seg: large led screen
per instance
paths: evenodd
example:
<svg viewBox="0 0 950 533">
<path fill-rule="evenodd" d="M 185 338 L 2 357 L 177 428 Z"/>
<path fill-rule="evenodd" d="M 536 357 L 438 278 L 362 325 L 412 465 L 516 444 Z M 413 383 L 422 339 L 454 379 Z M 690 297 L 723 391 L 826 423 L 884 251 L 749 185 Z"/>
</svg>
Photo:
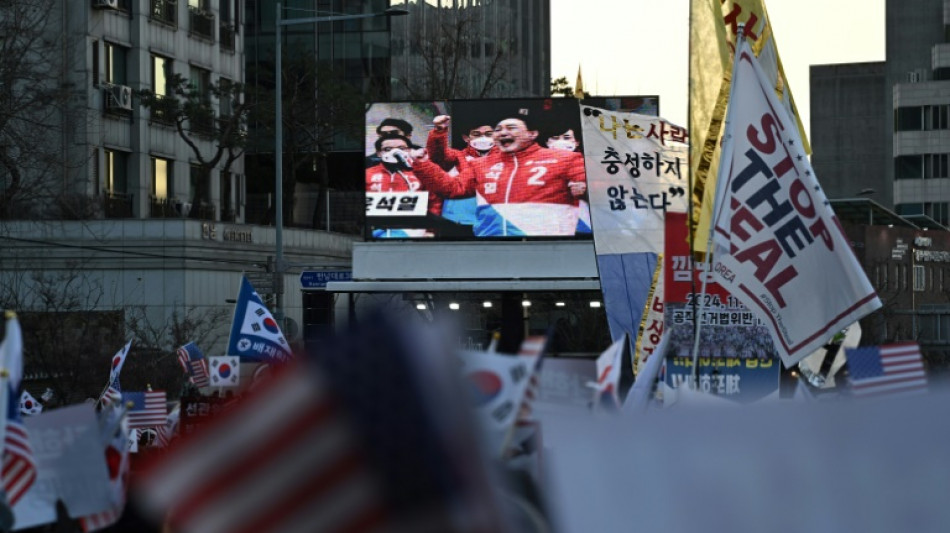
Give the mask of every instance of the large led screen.
<svg viewBox="0 0 950 533">
<path fill-rule="evenodd" d="M 590 238 L 590 217 L 588 208 L 578 101 L 567 97 L 542 99 L 469 100 L 373 103 L 366 112 L 366 206 L 367 236 L 373 239 L 440 239 L 449 240 L 546 238 L 561 239 Z M 658 113 L 658 97 L 621 97 L 585 100 L 595 106 L 601 100 L 607 108 L 621 107 L 647 114 Z"/>
</svg>

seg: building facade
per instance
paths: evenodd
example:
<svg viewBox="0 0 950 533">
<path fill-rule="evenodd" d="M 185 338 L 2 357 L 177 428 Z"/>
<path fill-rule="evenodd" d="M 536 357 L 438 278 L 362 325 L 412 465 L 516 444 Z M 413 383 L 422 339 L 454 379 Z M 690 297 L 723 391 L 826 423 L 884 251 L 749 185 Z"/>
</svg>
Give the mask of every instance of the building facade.
<svg viewBox="0 0 950 533">
<path fill-rule="evenodd" d="M 5 305 L 19 311 L 54 312 L 121 311 L 128 318 L 133 309 L 140 310 L 148 323 L 161 327 L 186 313 L 223 312 L 228 318 L 218 325 L 213 344 L 201 347 L 208 354 L 223 353 L 241 275 L 254 279 L 264 300 L 280 304 L 288 336 L 298 334 L 304 313 L 299 278 L 301 269 L 340 269 L 350 264 L 353 237 L 301 230 L 284 231 L 282 245 L 288 267 L 275 276 L 276 228 L 247 224 L 244 157 L 237 157 L 229 166 L 221 160 L 209 173 L 200 171 L 196 150 L 209 159 L 217 148 L 215 140 L 188 122 L 184 126 L 185 139 L 163 111 L 161 96 L 171 94 L 173 78 L 182 77 L 215 109 L 213 128 L 235 102 L 217 99 L 210 88 L 220 82 L 244 83 L 244 0 L 37 0 L 44 34 L 35 38 L 23 56 L 49 74 L 43 82 L 46 88 L 62 88 L 57 100 L 47 102 L 43 137 L 33 144 L 50 146 L 49 153 L 23 153 L 22 176 L 0 170 L 0 186 L 29 182 L 32 194 L 20 194 L 5 205 L 0 231 L 4 252 L 0 258 L 0 291 Z M 68 308 L 50 305 L 51 294 L 72 295 Z M 142 106 L 142 90 L 159 96 L 159 106 Z M 9 5 L 0 5 L 0 22 L 14 21 Z M 193 201 L 200 186 L 207 195 L 200 204 Z M 42 169 L 31 161 L 52 161 Z M 20 83 L 28 95 L 30 84 Z"/>
<path fill-rule="evenodd" d="M 392 46 L 392 95 L 395 100 L 416 100 L 547 96 L 550 92 L 550 4 L 548 0 L 407 0 L 398 6 L 409 10 L 409 15 L 393 21 Z"/>
</svg>

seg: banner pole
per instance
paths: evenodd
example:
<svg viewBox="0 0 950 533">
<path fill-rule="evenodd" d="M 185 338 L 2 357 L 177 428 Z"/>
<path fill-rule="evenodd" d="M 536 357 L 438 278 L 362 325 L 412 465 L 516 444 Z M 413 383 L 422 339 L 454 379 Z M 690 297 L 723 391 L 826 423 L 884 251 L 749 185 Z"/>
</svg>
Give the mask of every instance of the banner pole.
<svg viewBox="0 0 950 533">
<path fill-rule="evenodd" d="M 719 196 L 718 191 L 714 198 L 712 213 L 713 218 L 709 230 L 705 257 L 706 261 L 698 306 L 694 306 L 694 338 L 692 364 L 693 362 L 692 374 L 694 386 L 698 391 L 699 381 L 698 361 L 702 322 L 702 315 L 705 305 L 704 301 L 707 294 L 707 282 L 712 270 L 713 242 L 713 233 L 718 221 L 715 199 Z M 732 143 L 732 136 L 730 128 L 734 107 L 732 103 L 736 84 L 736 72 L 740 49 L 745 46 L 744 23 L 740 23 L 738 26 L 731 78 L 731 82 L 729 100 L 724 127 L 724 131 L 722 157 L 729 157 L 724 145 Z M 717 189 L 722 186 L 721 175 L 724 169 L 729 169 L 731 161 L 720 159 L 719 174 L 716 181 Z"/>
</svg>

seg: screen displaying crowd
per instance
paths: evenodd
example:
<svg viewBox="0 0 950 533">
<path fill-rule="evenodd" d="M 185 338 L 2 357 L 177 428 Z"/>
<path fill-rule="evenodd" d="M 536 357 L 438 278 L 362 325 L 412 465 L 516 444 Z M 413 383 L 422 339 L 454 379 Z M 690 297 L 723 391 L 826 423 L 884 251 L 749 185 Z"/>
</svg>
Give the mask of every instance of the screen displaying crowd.
<svg viewBox="0 0 950 533">
<path fill-rule="evenodd" d="M 566 98 L 380 103 L 372 104 L 366 114 L 366 200 L 368 235 L 376 239 L 444 239 L 548 237 L 557 238 L 590 238 L 590 215 L 586 200 L 587 189 L 577 100 Z M 655 114 L 655 106 L 647 109 Z"/>
</svg>

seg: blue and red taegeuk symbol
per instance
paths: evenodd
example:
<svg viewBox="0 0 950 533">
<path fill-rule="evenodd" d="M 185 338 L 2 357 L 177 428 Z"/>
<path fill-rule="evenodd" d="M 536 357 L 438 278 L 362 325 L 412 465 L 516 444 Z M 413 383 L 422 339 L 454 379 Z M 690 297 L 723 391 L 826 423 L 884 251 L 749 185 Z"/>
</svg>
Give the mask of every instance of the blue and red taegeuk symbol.
<svg viewBox="0 0 950 533">
<path fill-rule="evenodd" d="M 226 363 L 221 363 L 217 368 L 217 372 L 220 377 L 226 379 L 230 377 L 232 370 L 231 366 Z"/>
<path fill-rule="evenodd" d="M 489 371 L 477 371 L 467 375 L 468 386 L 472 400 L 477 408 L 489 403 L 493 400 L 500 394 L 503 387 L 502 381 L 496 373 Z"/>
<path fill-rule="evenodd" d="M 119 364 L 120 364 L 122 359 L 121 356 L 116 356 L 113 358 L 112 365 L 112 370 L 116 369 Z"/>
<path fill-rule="evenodd" d="M 280 331 L 278 325 L 275 320 L 271 317 L 266 317 L 263 321 L 263 325 L 267 331 L 273 334 L 278 334 Z"/>
</svg>

